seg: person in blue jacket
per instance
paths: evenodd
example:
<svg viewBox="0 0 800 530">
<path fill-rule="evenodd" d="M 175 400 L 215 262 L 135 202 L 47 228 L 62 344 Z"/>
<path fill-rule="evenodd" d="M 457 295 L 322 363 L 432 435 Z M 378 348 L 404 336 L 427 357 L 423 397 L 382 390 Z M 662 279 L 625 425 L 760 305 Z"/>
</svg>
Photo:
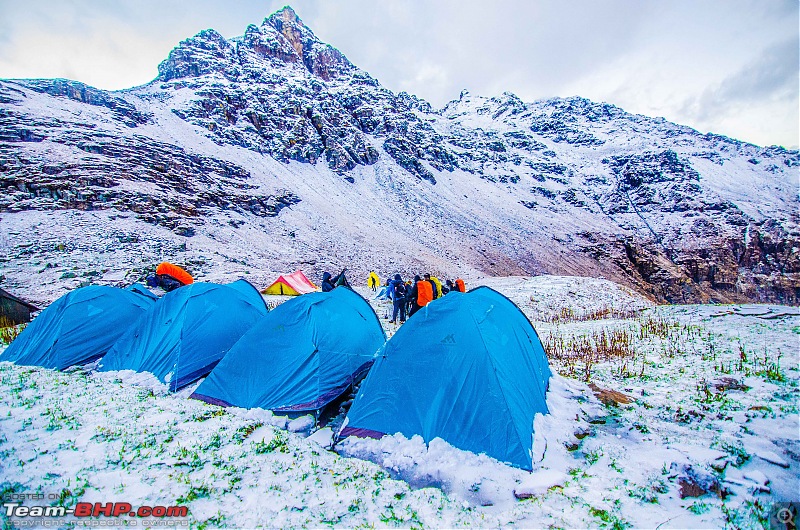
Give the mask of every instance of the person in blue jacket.
<svg viewBox="0 0 800 530">
<path fill-rule="evenodd" d="M 394 279 L 389 281 L 389 287 L 393 304 L 393 314 L 390 323 L 395 323 L 399 314 L 401 324 L 405 322 L 406 318 L 406 291 L 405 284 L 402 280 L 400 274 L 395 274 Z"/>
</svg>

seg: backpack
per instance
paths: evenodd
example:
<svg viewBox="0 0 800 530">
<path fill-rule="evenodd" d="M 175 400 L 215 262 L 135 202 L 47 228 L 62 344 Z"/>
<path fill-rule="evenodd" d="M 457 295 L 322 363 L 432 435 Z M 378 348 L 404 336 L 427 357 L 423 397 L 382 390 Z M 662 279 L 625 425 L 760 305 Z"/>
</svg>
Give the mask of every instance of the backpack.
<svg viewBox="0 0 800 530">
<path fill-rule="evenodd" d="M 167 292 L 170 292 L 184 285 L 181 282 L 171 276 L 167 274 L 162 274 L 157 276 L 159 286 Z"/>
<path fill-rule="evenodd" d="M 400 282 L 396 282 L 394 286 L 394 298 L 399 300 L 400 299 L 404 297 L 407 293 L 406 287 L 404 283 Z"/>
<path fill-rule="evenodd" d="M 417 301 L 417 306 L 423 307 L 433 300 L 433 288 L 432 283 L 426 280 L 422 280 L 417 283 L 418 294 Z"/>
</svg>

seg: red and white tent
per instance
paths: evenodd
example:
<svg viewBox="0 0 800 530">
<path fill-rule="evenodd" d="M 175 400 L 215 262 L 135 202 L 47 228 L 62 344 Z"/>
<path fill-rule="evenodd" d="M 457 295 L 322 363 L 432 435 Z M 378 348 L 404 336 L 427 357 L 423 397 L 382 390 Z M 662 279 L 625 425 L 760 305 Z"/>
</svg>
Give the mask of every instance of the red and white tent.
<svg viewBox="0 0 800 530">
<path fill-rule="evenodd" d="M 308 293 L 316 291 L 317 287 L 303 274 L 303 272 L 299 270 L 291 274 L 279 276 L 272 284 L 261 291 L 262 294 L 279 295 L 289 295 L 294 296 Z"/>
</svg>

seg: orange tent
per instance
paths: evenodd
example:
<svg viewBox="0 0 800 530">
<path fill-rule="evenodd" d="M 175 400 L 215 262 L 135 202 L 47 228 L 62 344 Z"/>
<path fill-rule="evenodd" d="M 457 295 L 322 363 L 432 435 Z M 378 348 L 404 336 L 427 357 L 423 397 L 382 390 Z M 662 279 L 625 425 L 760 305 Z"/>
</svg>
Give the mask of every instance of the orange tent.
<svg viewBox="0 0 800 530">
<path fill-rule="evenodd" d="M 270 286 L 261 291 L 262 294 L 281 295 L 288 295 L 295 296 L 312 292 L 317 290 L 317 287 L 299 270 L 291 274 L 279 276 Z"/>
<path fill-rule="evenodd" d="M 187 271 L 176 265 L 167 262 L 163 262 L 157 266 L 156 275 L 168 275 L 185 285 L 193 284 L 193 278 Z"/>
</svg>

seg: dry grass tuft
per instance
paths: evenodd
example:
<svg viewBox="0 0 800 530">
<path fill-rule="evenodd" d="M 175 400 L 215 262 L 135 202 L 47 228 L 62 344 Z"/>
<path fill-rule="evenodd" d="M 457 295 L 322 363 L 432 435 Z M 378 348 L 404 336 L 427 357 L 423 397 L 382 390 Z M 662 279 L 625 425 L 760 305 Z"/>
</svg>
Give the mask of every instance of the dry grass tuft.
<svg viewBox="0 0 800 530">
<path fill-rule="evenodd" d="M 22 331 L 28 325 L 24 323 L 17 325 L 13 324 L 10 320 L 5 317 L 0 317 L 0 342 L 6 344 L 10 344 Z"/>
<path fill-rule="evenodd" d="M 638 317 L 644 309 L 619 309 L 606 306 L 601 308 L 579 313 L 575 312 L 572 308 L 563 307 L 560 311 L 540 315 L 534 320 L 556 324 L 611 319 L 615 319 L 624 320 Z"/>
<path fill-rule="evenodd" d="M 636 377 L 645 378 L 645 363 L 644 346 L 653 339 L 662 344 L 667 355 L 673 356 L 680 351 L 681 345 L 691 337 L 697 336 L 697 332 L 691 327 L 658 315 L 641 316 L 639 311 L 615 312 L 608 309 L 585 314 L 581 317 L 590 320 L 608 318 L 617 318 L 622 319 L 631 314 L 637 315 L 626 317 L 632 321 L 626 327 L 612 326 L 604 326 L 599 329 L 576 335 L 560 332 L 558 328 L 546 337 L 543 344 L 549 359 L 559 365 L 565 375 L 589 382 L 599 363 L 611 363 L 613 373 L 622 377 Z"/>
<path fill-rule="evenodd" d="M 637 359 L 637 352 L 633 346 L 634 336 L 633 332 L 629 329 L 608 330 L 604 328 L 600 330 L 576 336 L 569 336 L 549 334 L 545 340 L 544 347 L 549 358 L 562 365 L 566 370 L 568 376 L 573 377 L 580 375 L 584 381 L 590 382 L 593 368 L 598 363 L 610 361 L 624 362 L 629 360 L 633 362 Z"/>
</svg>

